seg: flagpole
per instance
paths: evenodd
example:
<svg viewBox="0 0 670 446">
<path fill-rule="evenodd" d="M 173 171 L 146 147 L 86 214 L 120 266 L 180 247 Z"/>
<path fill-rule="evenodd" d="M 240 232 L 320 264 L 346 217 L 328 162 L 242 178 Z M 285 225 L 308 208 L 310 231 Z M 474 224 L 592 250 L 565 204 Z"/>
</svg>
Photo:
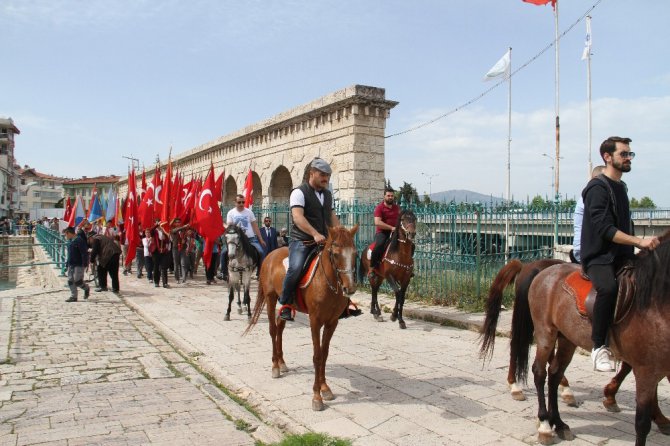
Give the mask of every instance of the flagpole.
<svg viewBox="0 0 670 446">
<path fill-rule="evenodd" d="M 509 259 L 509 215 L 511 203 L 511 161 L 510 163 L 511 155 L 511 122 L 512 100 L 511 91 L 512 93 L 512 83 L 511 76 L 512 68 L 511 61 L 512 47 L 508 47 L 509 57 L 508 80 L 508 127 L 507 150 L 507 165 L 506 188 L 506 194 L 507 208 L 505 222 L 505 262 L 507 263 Z"/>
<path fill-rule="evenodd" d="M 555 31 L 555 135 L 555 196 L 554 200 L 555 208 L 554 237 L 554 255 L 556 252 L 556 248 L 558 245 L 558 216 L 560 165 L 560 130 L 559 107 L 559 23 L 558 19 L 559 9 L 559 3 L 557 0 L 554 5 Z"/>
<path fill-rule="evenodd" d="M 591 156 L 592 152 L 592 101 L 591 78 L 591 53 L 590 49 L 591 41 L 591 16 L 586 16 L 587 37 L 588 41 L 585 49 L 587 61 L 587 92 L 588 114 L 588 166 L 587 179 L 591 179 L 592 165 L 592 160 Z"/>
</svg>

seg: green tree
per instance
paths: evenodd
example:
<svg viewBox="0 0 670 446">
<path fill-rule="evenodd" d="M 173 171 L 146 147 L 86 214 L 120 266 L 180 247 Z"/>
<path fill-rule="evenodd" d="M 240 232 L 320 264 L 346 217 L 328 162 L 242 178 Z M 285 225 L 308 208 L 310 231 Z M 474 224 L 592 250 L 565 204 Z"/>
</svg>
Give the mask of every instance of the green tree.
<svg viewBox="0 0 670 446">
<path fill-rule="evenodd" d="M 411 183 L 403 182 L 403 186 L 396 192 L 396 199 L 398 203 L 402 203 L 406 205 L 419 202 L 419 198 L 418 194 L 416 190 Z"/>
<path fill-rule="evenodd" d="M 635 198 L 631 199 L 630 203 L 630 207 L 633 208 L 654 209 L 657 207 L 651 198 L 647 196 L 643 196 L 639 201 Z"/>
<path fill-rule="evenodd" d="M 542 209 L 547 207 L 547 201 L 539 195 L 536 195 L 531 201 L 529 207 L 532 209 Z"/>
</svg>

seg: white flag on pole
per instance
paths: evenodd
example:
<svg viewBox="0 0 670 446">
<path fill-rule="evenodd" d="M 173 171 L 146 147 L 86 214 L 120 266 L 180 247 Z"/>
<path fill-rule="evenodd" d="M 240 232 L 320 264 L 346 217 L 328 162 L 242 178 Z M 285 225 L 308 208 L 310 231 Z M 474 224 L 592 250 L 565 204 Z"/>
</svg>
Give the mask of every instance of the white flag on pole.
<svg viewBox="0 0 670 446">
<path fill-rule="evenodd" d="M 484 81 L 492 80 L 498 77 L 503 75 L 507 78 L 510 74 L 510 54 L 509 49 L 500 59 L 486 74 L 484 78 Z"/>
<path fill-rule="evenodd" d="M 591 32 L 591 26 L 590 17 L 587 17 L 586 24 L 586 28 L 585 47 L 584 47 L 582 55 L 581 60 L 585 60 L 591 57 L 591 47 L 592 43 Z"/>
</svg>

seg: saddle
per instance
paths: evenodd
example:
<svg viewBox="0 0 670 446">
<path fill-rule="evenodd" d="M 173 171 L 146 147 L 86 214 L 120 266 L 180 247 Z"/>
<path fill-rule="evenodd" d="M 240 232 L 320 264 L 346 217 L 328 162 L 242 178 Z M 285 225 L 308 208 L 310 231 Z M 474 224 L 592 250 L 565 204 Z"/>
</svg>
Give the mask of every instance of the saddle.
<svg viewBox="0 0 670 446">
<path fill-rule="evenodd" d="M 307 257 L 301 272 L 301 277 L 296 290 L 296 304 L 297 310 L 303 313 L 307 313 L 307 308 L 301 290 L 309 286 L 313 278 L 319 263 L 320 257 L 318 254 L 318 250 L 314 249 Z M 288 257 L 282 261 L 285 271 L 288 271 Z"/>
<path fill-rule="evenodd" d="M 592 320 L 594 306 L 597 295 L 595 288 L 589 278 L 579 269 L 568 275 L 562 285 L 563 289 L 575 299 L 575 303 L 580 316 Z M 617 324 L 625 318 L 632 306 L 634 301 L 635 287 L 633 276 L 633 268 L 629 265 L 625 265 L 618 271 L 616 275 L 618 286 L 618 290 L 616 306 L 613 324 Z"/>
</svg>

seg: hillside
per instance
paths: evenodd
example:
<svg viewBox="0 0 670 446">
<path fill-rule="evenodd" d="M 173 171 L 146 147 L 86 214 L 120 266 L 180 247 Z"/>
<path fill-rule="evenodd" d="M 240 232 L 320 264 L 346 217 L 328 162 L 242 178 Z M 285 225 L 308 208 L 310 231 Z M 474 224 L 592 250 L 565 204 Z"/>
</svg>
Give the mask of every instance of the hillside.
<svg viewBox="0 0 670 446">
<path fill-rule="evenodd" d="M 501 197 L 495 197 L 468 190 L 450 190 L 440 192 L 432 193 L 430 197 L 432 201 L 450 203 L 452 200 L 456 203 L 468 202 L 469 203 L 479 202 L 488 204 L 492 202 L 496 204 L 505 200 Z"/>
</svg>

